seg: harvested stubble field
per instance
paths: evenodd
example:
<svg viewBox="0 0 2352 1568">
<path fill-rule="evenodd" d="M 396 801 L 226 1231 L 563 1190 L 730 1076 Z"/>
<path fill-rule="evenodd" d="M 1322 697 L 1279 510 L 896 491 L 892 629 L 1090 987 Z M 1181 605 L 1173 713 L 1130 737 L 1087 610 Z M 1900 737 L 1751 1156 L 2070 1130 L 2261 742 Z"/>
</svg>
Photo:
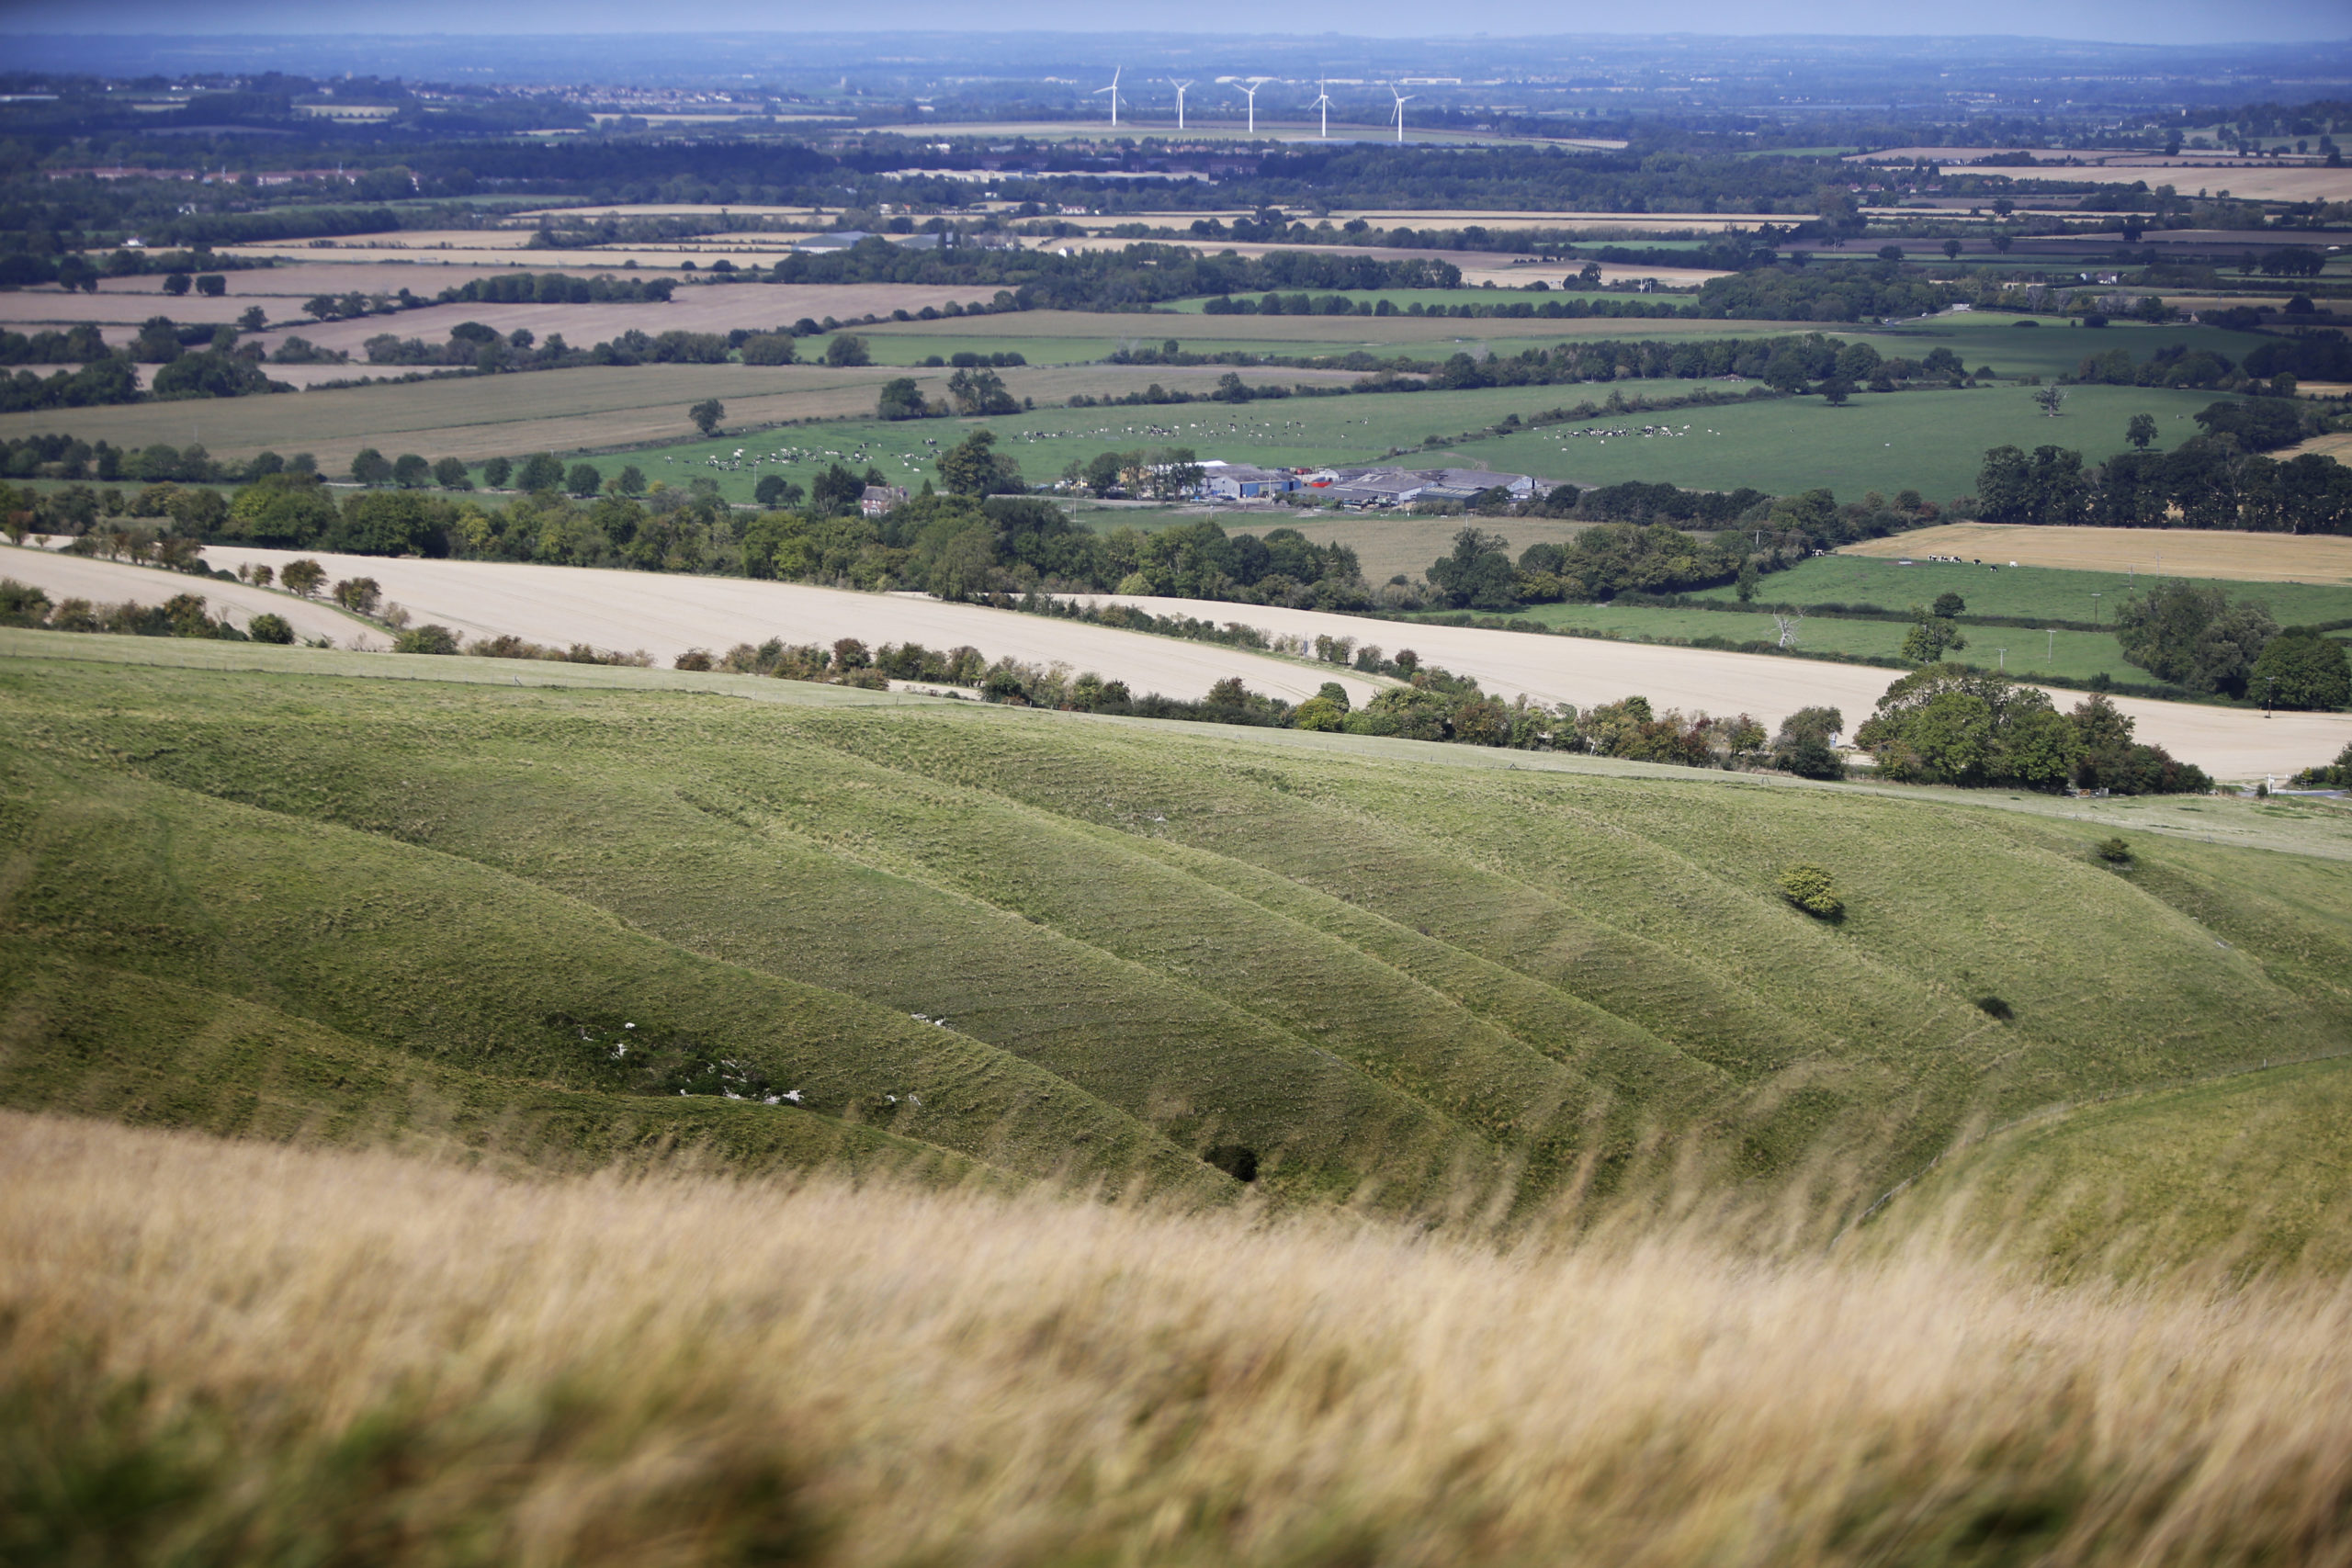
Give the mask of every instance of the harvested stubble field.
<svg viewBox="0 0 2352 1568">
<path fill-rule="evenodd" d="M 96 293 L 68 292 L 47 285 L 0 294 L 0 315 L 11 320 L 140 321 L 157 312 L 185 321 L 232 320 L 248 306 L 261 303 L 273 318 L 297 313 L 300 303 L 320 293 L 395 294 L 404 287 L 424 297 L 479 278 L 511 276 L 516 269 L 512 259 L 493 265 L 459 265 L 433 261 L 323 262 L 315 259 L 321 253 L 303 249 L 270 266 L 227 271 L 224 297 L 165 295 L 160 275 L 101 279 Z M 593 268 L 569 268 L 533 260 L 524 269 L 626 276 L 617 259 Z"/>
<path fill-rule="evenodd" d="M 2002 171 L 2017 178 L 2099 185 L 2170 183 L 2184 191 L 2210 189 L 2245 201 L 2336 203 L 2352 199 L 2352 168 L 2276 165 L 2266 160 L 2199 164 L 2182 161 L 2159 168 L 2143 165 L 2018 169 Z M 1941 164 L 1939 173 L 1946 177 L 1967 177 L 1985 172 L 1965 164 Z"/>
<path fill-rule="evenodd" d="M 334 580 L 368 576 L 421 622 L 438 622 L 469 637 L 509 634 L 560 648 L 582 641 L 602 649 L 645 649 L 664 666 L 692 647 L 720 652 L 738 642 L 830 643 L 849 636 L 875 644 L 912 640 L 940 649 L 970 644 L 986 655 L 1043 665 L 1062 664 L 1126 682 L 1135 690 L 1195 700 L 1218 680 L 1238 674 L 1250 688 L 1296 701 L 1313 694 L 1326 678 L 1339 678 L 1359 702 L 1379 689 L 1380 682 L 1216 644 L 1148 636 L 913 595 L 882 595 L 750 580 L 514 564 L 426 560 L 215 546 L 205 556 L 218 569 L 263 562 L 278 570 L 297 558 L 318 560 Z M 189 580 L 136 568 L 24 550 L 0 553 L 9 575 L 47 587 L 43 575 L 71 565 L 74 582 L 117 586 L 74 588 L 95 598 L 164 597 L 164 586 Z M 390 636 L 338 616 L 337 642 L 387 646 Z M 1218 621 L 1250 607 L 1194 603 L 1190 613 Z M 239 589 L 274 610 L 297 602 L 283 593 Z"/>
<path fill-rule="evenodd" d="M 585 348 L 634 329 L 653 334 L 673 330 L 724 334 L 736 327 L 767 332 L 800 320 L 846 319 L 945 304 L 951 294 L 942 289 L 888 284 L 811 286 L 762 284 L 691 287 L 680 289 L 671 301 L 545 304 L 480 302 L 442 305 L 396 313 L 319 323 L 302 316 L 280 321 L 276 332 L 261 335 L 266 344 L 288 334 L 301 336 L 317 346 L 350 352 L 358 359 L 365 340 L 386 333 L 437 345 L 447 340 L 450 328 L 463 321 L 479 321 L 507 334 L 526 327 L 540 342 L 558 333 L 575 348 Z"/>
<path fill-rule="evenodd" d="M 2333 457 L 2341 462 L 2352 462 L 2352 431 L 2332 433 L 2310 438 L 2290 450 L 2278 454 L 2282 459 L 2308 452 Z"/>
<path fill-rule="evenodd" d="M 134 602 L 153 607 L 185 592 L 201 595 L 215 616 L 224 614 L 242 630 L 255 614 L 270 613 L 287 620 L 299 637 L 345 642 L 357 637 L 381 637 L 380 629 L 345 613 L 335 605 L 271 590 L 211 579 L 200 579 L 158 568 L 145 568 L 35 547 L 0 546 L 0 575 L 42 589 L 53 604 L 74 596 L 102 604 Z"/>
<path fill-rule="evenodd" d="M 2160 567 L 2165 575 L 2240 581 L 2336 585 L 2352 584 L 2352 537 L 2181 529 L 2122 529 L 2090 527 L 2050 527 L 1967 523 L 1948 525 L 1842 547 L 1840 554 L 1883 559 L 1939 554 L 2018 565 L 2117 575 L 2132 567 L 2143 580 Z M 2335 614 L 2313 618 L 2338 618 L 2352 614 L 2352 607 L 2335 607 Z"/>
<path fill-rule="evenodd" d="M 1577 272 L 1583 264 L 1577 261 L 1538 263 L 1488 251 L 1436 251 L 1402 247 L 1334 244 L 1314 246 L 1316 252 L 1390 261 L 1429 260 L 1448 262 L 1458 268 L 1464 282 L 1473 287 L 1492 281 L 1498 288 L 1520 288 L 1539 277 L 1556 288 L 1565 276 Z M 1725 273 L 1694 267 L 1643 266 L 1600 263 L 1603 283 L 1650 277 L 1667 288 L 1693 288 Z M 1173 238 L 1154 243 L 1184 247 L 1204 254 L 1234 254 L 1251 258 L 1303 249 L 1295 243 Z M 1135 242 L 1107 235 L 1038 242 L 1038 245 L 1085 251 L 1120 251 Z"/>
<path fill-rule="evenodd" d="M 368 575 L 420 621 L 438 621 L 469 636 L 508 633 L 547 644 L 645 649 L 664 664 L 692 646 L 719 650 L 737 641 L 915 640 L 937 648 L 970 643 L 989 656 L 1069 665 L 1172 696 L 1196 697 L 1216 680 L 1238 674 L 1253 689 L 1299 701 L 1327 678 L 1339 679 L 1360 702 L 1377 686 L 1351 673 L 1216 645 L 1156 637 L 904 594 L 876 595 L 736 579 L 520 565 L 312 554 L 334 578 Z M 1838 705 L 1857 724 L 1897 673 L 1883 669 L 1758 655 L 1413 624 L 1385 624 L 1353 616 L 1191 600 L 1130 599 L 1157 614 L 1241 622 L 1275 635 L 1342 637 L 1406 646 L 1502 694 L 1589 706 L 1640 693 L 1658 707 L 1749 712 L 1771 725 L 1804 705 Z M 2352 739 L 2352 716 L 2308 714 L 2264 716 L 2255 711 L 2121 698 L 2141 736 L 2225 778 L 2284 774 L 2330 760 Z M 254 560 L 280 569 L 298 553 L 215 546 L 206 558 L 222 569 Z M 84 563 L 76 570 L 119 573 L 126 587 L 104 598 L 136 597 L 158 574 L 109 563 Z M 30 581 L 45 562 L 26 551 L 19 577 Z"/>
<path fill-rule="evenodd" d="M 2326 1282 L 2050 1288 L 1955 1244 L 1826 1259 L 1791 1244 L 1759 1259 L 1731 1223 L 1628 1225 L 1582 1241 L 1505 1250 L 1332 1219 L 1268 1223 L 831 1179 L 743 1184 L 695 1174 L 546 1181 L 383 1154 L 302 1151 L 13 1115 L 0 1124 L 0 1306 L 14 1323 L 0 1365 L 10 1404 L 0 1548 L 85 1561 L 275 1560 L 314 1553 L 595 1564 L 1225 1562 L 1245 1568 L 1634 1561 L 1664 1568 L 1755 1558 L 1803 1568 L 2013 1557 L 2098 1567 L 2346 1560 L 2339 1477 L 2352 1461 L 2352 1313 Z"/>
<path fill-rule="evenodd" d="M 1772 726 L 1801 706 L 1838 706 L 1851 727 L 1860 724 L 1900 671 L 1783 657 L 1408 623 L 1382 623 L 1355 616 L 1262 606 L 1231 606 L 1226 615 L 1272 633 L 1307 637 L 1322 635 L 1416 649 L 1424 661 L 1476 677 L 1489 692 L 1586 706 L 1642 694 L 1658 709 L 1704 710 L 1720 716 L 1746 711 Z M 2331 760 L 2352 741 L 2352 715 L 2282 713 L 2269 717 L 2256 710 L 2119 697 L 2116 705 L 2137 722 L 2139 739 L 2161 745 L 2224 779 L 2282 775 Z M 1113 595 L 1094 597 L 1168 614 L 1196 601 Z M 2053 690 L 2052 700 L 2065 706 L 2082 701 L 2081 693 Z"/>
<path fill-rule="evenodd" d="M 876 335 L 904 333 L 970 337 L 977 350 L 997 337 L 1071 337 L 1095 341 L 1155 343 L 1169 336 L 1196 336 L 1205 328 L 1222 336 L 1262 344 L 1271 350 L 1300 354 L 1387 345 L 1409 349 L 1433 344 L 1511 339 L 1517 348 L 1538 343 L 1608 338 L 1620 340 L 1771 335 L 1825 330 L 1818 322 L 1708 321 L 1686 318 L 1625 319 L 1456 318 L 1328 316 L 1234 316 L 1204 321 L 1194 301 L 1148 312 L 1024 311 L 965 317 L 952 322 L 884 323 L 866 330 Z M 1418 296 L 1412 291 L 1395 291 L 1385 296 L 1407 303 Z M 1488 297 L 1510 303 L 1510 295 Z"/>
<path fill-rule="evenodd" d="M 360 267 L 393 266 L 553 270 L 586 276 L 630 267 L 656 275 L 680 268 L 683 262 L 697 259 L 697 248 L 656 243 L 648 245 L 518 250 L 507 248 L 491 234 L 492 243 L 409 251 L 394 241 L 343 240 L 331 247 L 315 248 L 308 242 L 221 247 L 226 253 L 283 264 L 305 263 L 324 267 Z M 704 261 L 731 253 L 712 245 Z"/>
<path fill-rule="evenodd" d="M 724 218 L 729 214 L 750 210 L 765 217 L 814 218 L 820 209 L 782 204 L 748 209 L 719 204 L 670 203 L 622 203 L 554 207 L 519 210 L 510 215 L 513 221 L 535 223 L 547 218 L 571 220 L 589 218 L 682 217 Z"/>
</svg>

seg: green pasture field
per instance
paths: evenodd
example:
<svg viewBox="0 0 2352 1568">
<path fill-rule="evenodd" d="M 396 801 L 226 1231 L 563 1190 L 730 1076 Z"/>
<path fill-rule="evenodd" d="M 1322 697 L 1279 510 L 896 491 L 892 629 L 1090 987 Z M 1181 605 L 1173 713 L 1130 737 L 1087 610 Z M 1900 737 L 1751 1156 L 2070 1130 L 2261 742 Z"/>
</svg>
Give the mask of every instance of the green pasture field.
<svg viewBox="0 0 2352 1568">
<path fill-rule="evenodd" d="M 2103 672 L 2119 681 L 2149 682 L 2148 672 L 2126 662 L 2112 634 L 1970 626 L 1962 629 L 1969 646 L 1953 659 L 2015 675 L 2049 675 L 2084 681 Z M 1630 639 L 1719 637 L 1734 641 L 1776 642 L 1779 631 L 1773 615 L 1610 604 L 1563 604 L 1529 606 L 1517 615 L 1550 626 L 1600 630 Z M 1908 623 L 1815 616 L 1804 619 L 1799 636 L 1799 651 L 1885 658 L 1899 658 Z"/>
<path fill-rule="evenodd" d="M 1891 496 L 1907 487 L 1939 502 L 1973 491 L 1985 450 L 2007 443 L 2030 448 L 2049 442 L 2080 449 L 2094 463 L 2123 448 L 2130 417 L 2147 412 L 2160 422 L 2159 449 L 2199 433 L 2191 416 L 2217 400 L 2213 393 L 2101 386 L 2072 388 L 2061 419 L 2044 416 L 2023 388 L 1999 387 L 1857 395 L 1841 409 L 1811 396 L 1672 412 L 1655 418 L 1695 426 L 1689 437 L 1609 439 L 1570 435 L 1567 424 L 1488 440 L 1470 448 L 1482 467 L 1555 477 L 1587 487 L 1639 479 L 1716 491 L 1748 486 L 1781 495 L 1826 487 L 1848 501 L 1873 489 Z M 1593 419 L 1590 425 L 1621 427 L 1647 422 L 1651 416 Z"/>
<path fill-rule="evenodd" d="M 691 403 L 714 396 L 726 402 L 734 419 L 835 418 L 871 408 L 887 370 L 792 367 L 653 365 L 629 367 L 593 367 L 221 400 L 154 402 L 0 414 L 0 436 L 61 432 L 135 450 L 160 442 L 181 447 L 200 443 L 217 457 L 241 458 L 267 448 L 286 456 L 312 451 L 324 470 L 340 472 L 360 447 L 479 460 L 550 449 L 561 452 L 639 444 L 694 429 L 685 412 Z"/>
<path fill-rule="evenodd" d="M 2004 377 L 2071 375 L 2086 355 L 2126 347 L 2137 361 L 2176 343 L 2211 349 L 2235 362 L 2263 338 L 2193 325 L 2155 326 L 2122 321 L 2090 330 L 2052 316 L 2022 328 L 2008 312 L 1939 318 L 1895 328 L 1864 324 L 1593 319 L 1554 321 L 1495 318 L 1222 316 L 1177 321 L 1170 311 L 1198 316 L 1197 299 L 1137 315 L 1042 311 L 842 329 L 865 339 L 876 364 L 911 366 L 933 355 L 946 360 L 958 352 L 1019 352 L 1032 364 L 1093 363 L 1123 348 L 1157 347 L 1170 338 L 1195 353 L 1343 354 L 1355 350 L 1426 358 L 1461 349 L 1510 354 L 1532 344 L 1605 339 L 1626 341 L 1778 336 L 1813 333 L 1871 344 L 1884 355 L 1919 358 L 1939 346 L 1950 346 L 1972 370 L 1988 365 Z M 1523 293 L 1515 289 L 1347 291 L 1347 298 L 1434 303 L 1494 303 Z M 817 360 L 831 336 L 803 340 L 803 359 Z"/>
<path fill-rule="evenodd" d="M 730 501 L 750 502 L 757 479 L 776 471 L 805 486 L 830 462 L 874 463 L 893 483 L 916 484 L 933 477 L 935 455 L 983 425 L 993 432 L 1032 484 L 1053 480 L 1073 459 L 1081 463 L 1102 450 L 1189 445 L 1204 458 L 1282 466 L 1383 463 L 1393 448 L 1406 450 L 1398 463 L 1481 465 L 1498 441 L 1424 449 L 1427 435 L 1450 436 L 1589 397 L 1591 388 L 1564 387 L 1256 400 L 1240 406 L 1211 402 L 1130 407 L 1047 408 L 1001 417 L 897 422 L 840 420 L 626 451 L 595 459 L 607 473 L 630 461 L 650 476 L 676 483 L 695 477 L 715 477 Z M 1614 383 L 1626 395 L 1681 396 L 1694 383 L 1661 380 Z M 1253 384 L 1293 385 L 1297 374 L 1272 368 L 1243 374 Z M 1120 373 L 1139 388 L 1155 379 L 1179 385 L 1172 375 L 1146 367 Z M 1189 373 L 1203 389 L 1211 383 L 1197 370 Z M 1679 422 L 1700 411 L 1676 412 Z"/>
<path fill-rule="evenodd" d="M 634 671 L 623 691 L 492 661 L 225 648 L 202 670 L 182 646 L 0 631 L 0 1103 L 278 1138 L 421 1140 L 570 1167 L 681 1143 L 739 1168 L 847 1161 L 957 1179 L 978 1170 L 1217 1201 L 1241 1149 L 1275 1199 L 1414 1205 L 1495 1191 L 1536 1204 L 1589 1161 L 1603 1191 L 1658 1137 L 1720 1179 L 1770 1179 L 1826 1156 L 1875 1184 L 1916 1170 L 1975 1116 L 1999 1122 L 2066 1099 L 2196 1077 L 2240 1060 L 2253 1037 L 2280 1054 L 2334 1049 L 2352 1030 L 2352 889 L 2330 826 L 2255 819 L 2249 802 L 2158 803 L 2245 820 L 2289 853 L 2134 831 L 2138 861 L 2119 872 L 2091 852 L 2115 820 L 2069 802 L 1993 799 L 1388 742 L 819 694 Z M 1774 889 L 1792 862 L 1830 867 L 1847 908 L 1835 926 L 1796 913 Z M 663 1073 L 747 1097 L 674 1093 Z"/>
<path fill-rule="evenodd" d="M 2234 363 L 2269 338 L 2187 322 L 2160 325 L 2115 319 L 2106 328 L 2088 328 L 2059 317 L 2026 317 L 2000 310 L 1939 316 L 1894 328 L 1860 329 L 1840 333 L 1834 326 L 1823 329 L 1832 335 L 1863 338 L 1884 355 L 1920 358 L 1938 346 L 1950 346 L 1971 370 L 1988 364 L 2003 376 L 2040 375 L 2048 379 L 2074 372 L 2085 356 L 2125 348 L 2136 363 L 2147 361 L 2159 350 L 2177 344 L 2218 354 Z M 2023 328 L 2013 323 L 2029 319 L 2040 325 Z M 2219 394 L 2203 393 L 2208 402 Z M 2129 290 L 2136 298 L 2147 290 Z"/>
<path fill-rule="evenodd" d="M 1909 567 L 1883 558 L 1840 555 L 1815 558 L 1760 581 L 1758 601 L 1796 604 L 1867 604 L 1899 612 L 1928 604 L 1944 592 L 1959 592 L 1973 615 L 2052 618 L 2080 622 L 2110 621 L 2120 598 L 2152 586 L 2155 554 L 2164 548 L 2164 530 L 2147 530 L 2147 571 L 2119 573 L 2001 565 L 1997 568 L 1917 560 Z M 2352 620 L 2352 586 L 2192 579 L 2200 587 L 2223 590 L 2234 601 L 2264 602 L 2282 626 Z M 1731 601 L 1735 590 L 1728 586 L 1699 591 L 1697 597 Z M 1972 639 L 1980 630 L 1989 635 L 1994 628 L 1970 628 Z"/>
<path fill-rule="evenodd" d="M 2095 459 L 2120 448 L 2132 414 L 2155 413 L 2167 446 L 2197 430 L 2188 416 L 2214 400 L 2211 394 L 2100 387 L 2075 389 L 2063 419 L 2049 420 L 2018 387 L 1860 395 L 1836 410 L 1812 396 L 1613 415 L 1462 443 L 1449 438 L 1618 391 L 1625 396 L 1683 397 L 1709 383 L 1662 380 L 1255 401 L 1082 409 L 1051 408 L 984 420 L 887 422 L 847 420 L 619 451 L 599 466 L 633 460 L 652 478 L 716 477 L 729 500 L 749 502 L 757 478 L 779 469 L 803 486 L 829 461 L 875 462 L 894 483 L 931 477 L 931 456 L 985 423 L 1036 484 L 1102 450 L 1157 445 L 1190 446 L 1204 458 L 1293 467 L 1392 462 L 1479 467 L 1588 487 L 1634 479 L 1722 491 L 1748 486 L 1781 494 L 1827 486 L 1844 499 L 1915 488 L 1939 501 L 1973 491 L 1984 449 L 2005 443 L 2077 445 Z M 1147 367 L 1120 373 L 1138 385 L 1176 378 Z M 1296 377 L 1271 367 L 1244 378 L 1285 386 Z M 1693 427 L 1688 435 L 1642 437 L 1644 425 Z M 1624 436 L 1569 435 L 1586 427 L 1634 432 Z M 811 452 L 752 469 L 750 458 Z"/>
</svg>

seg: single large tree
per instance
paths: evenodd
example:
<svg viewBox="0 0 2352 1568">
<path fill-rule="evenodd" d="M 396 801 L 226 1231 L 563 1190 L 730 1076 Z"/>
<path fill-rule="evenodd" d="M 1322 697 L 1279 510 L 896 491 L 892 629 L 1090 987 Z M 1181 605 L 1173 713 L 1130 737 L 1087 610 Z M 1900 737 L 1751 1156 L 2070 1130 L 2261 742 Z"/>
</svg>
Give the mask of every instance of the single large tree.
<svg viewBox="0 0 2352 1568">
<path fill-rule="evenodd" d="M 885 382 L 878 392 L 876 416 L 888 422 L 923 418 L 929 411 L 917 382 L 911 378 L 897 378 Z"/>
<path fill-rule="evenodd" d="M 1456 531 L 1451 554 L 1433 562 L 1427 575 L 1431 584 L 1441 590 L 1453 607 L 1502 611 L 1518 608 L 1514 574 L 1508 552 L 1510 540 L 1471 525 Z"/>
<path fill-rule="evenodd" d="M 970 496 L 1020 492 L 1023 490 L 1018 467 L 1008 457 L 994 452 L 995 433 L 983 428 L 974 431 L 965 441 L 943 454 L 936 465 L 943 483 L 951 493 Z"/>
<path fill-rule="evenodd" d="M 538 453 L 526 458 L 514 477 L 515 488 L 528 493 L 558 490 L 563 482 L 564 471 L 561 463 L 550 453 Z"/>
<path fill-rule="evenodd" d="M 706 438 L 713 437 L 718 433 L 725 412 L 723 403 L 716 398 L 703 400 L 690 406 L 688 415 L 691 421 Z"/>
<path fill-rule="evenodd" d="M 993 369 L 967 367 L 957 369 L 948 381 L 948 392 L 959 414 L 968 417 L 1009 414 L 1019 411 L 1019 404 L 1006 389 L 1001 379 Z"/>
</svg>

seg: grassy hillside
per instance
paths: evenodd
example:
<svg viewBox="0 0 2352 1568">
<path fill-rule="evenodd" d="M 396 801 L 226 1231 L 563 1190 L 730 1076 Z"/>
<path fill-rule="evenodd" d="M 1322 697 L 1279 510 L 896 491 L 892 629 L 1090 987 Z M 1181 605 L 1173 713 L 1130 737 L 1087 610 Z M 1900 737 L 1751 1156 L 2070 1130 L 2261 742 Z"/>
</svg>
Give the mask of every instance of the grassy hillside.
<svg viewBox="0 0 2352 1568">
<path fill-rule="evenodd" d="M 2143 1274 L 2188 1262 L 2217 1276 L 2278 1269 L 2340 1279 L 2352 1255 L 2352 1056 L 2262 1066 L 2258 1058 L 2231 1077 L 2053 1112 L 1997 1134 L 1942 1164 L 1888 1210 L 1883 1222 L 1892 1235 L 1907 1235 L 1917 1224 L 1953 1224 L 2007 1237 L 2016 1252 L 2052 1277 Z"/>
<path fill-rule="evenodd" d="M 1273 1192 L 1411 1204 L 1523 1183 L 1531 1201 L 1592 1161 L 1606 1184 L 1652 1147 L 1688 1145 L 1744 1177 L 1783 1176 L 1826 1148 L 1869 1179 L 1917 1168 L 1965 1122 L 2237 1061 L 2253 1032 L 2281 1052 L 2319 1050 L 2352 1032 L 2352 874 L 2333 861 L 2166 840 L 2119 873 L 2088 853 L 2101 823 L 1717 775 L 1646 777 L 1562 758 L 1524 772 L 1418 761 L 1416 747 L 941 705 L 846 706 L 764 682 L 760 703 L 690 689 L 472 685 L 387 658 L 383 681 L 301 672 L 303 653 L 277 649 L 278 672 L 188 670 L 28 657 L 0 667 L 6 776 L 0 869 L 0 1092 L 10 1103 L 259 1132 L 432 1134 L 573 1163 L 666 1140 L 708 1140 L 729 1160 L 793 1163 L 845 1139 L 871 1161 L 906 1158 L 1216 1196 L 1250 1169 Z M 1774 884 L 1792 861 L 1832 868 L 1849 912 L 1828 926 L 1787 907 Z"/>
</svg>

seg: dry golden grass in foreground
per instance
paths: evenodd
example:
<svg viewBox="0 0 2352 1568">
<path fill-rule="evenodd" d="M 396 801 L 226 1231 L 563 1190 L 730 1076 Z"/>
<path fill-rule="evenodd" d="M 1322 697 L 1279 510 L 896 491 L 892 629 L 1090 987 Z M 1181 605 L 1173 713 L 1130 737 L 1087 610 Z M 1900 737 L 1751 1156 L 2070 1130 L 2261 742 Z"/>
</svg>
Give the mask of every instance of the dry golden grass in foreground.
<svg viewBox="0 0 2352 1568">
<path fill-rule="evenodd" d="M 331 1155 L 16 1116 L 0 1119 L 0 1561 L 229 1562 L 1453 1563 L 2340 1562 L 2352 1555 L 2352 1304 L 2336 1287 L 2042 1291 L 1954 1254 L 1746 1262 L 1689 1233 L 1502 1256 L 1350 1222 L 1149 1215 L 1079 1202 L 677 1178 L 526 1182 L 376 1155 Z"/>
</svg>

